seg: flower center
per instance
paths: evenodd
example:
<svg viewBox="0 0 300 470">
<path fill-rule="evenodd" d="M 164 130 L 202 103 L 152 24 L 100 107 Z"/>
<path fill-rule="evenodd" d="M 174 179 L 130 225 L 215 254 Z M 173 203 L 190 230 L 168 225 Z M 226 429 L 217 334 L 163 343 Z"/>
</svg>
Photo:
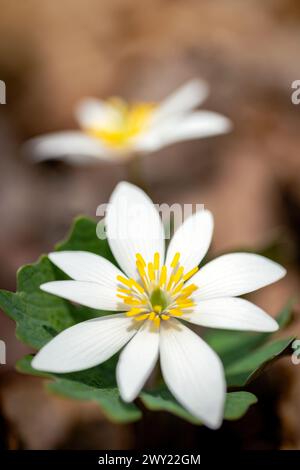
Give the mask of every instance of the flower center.
<svg viewBox="0 0 300 470">
<path fill-rule="evenodd" d="M 159 288 L 155 289 L 154 289 L 150 297 L 150 301 L 154 311 L 158 311 L 158 313 L 165 310 L 168 304 L 168 302 L 165 293 Z"/>
<path fill-rule="evenodd" d="M 120 98 L 111 98 L 108 102 L 108 109 L 107 116 L 103 122 L 85 130 L 92 136 L 101 139 L 106 145 L 112 148 L 127 148 L 131 139 L 137 136 L 145 130 L 149 123 L 156 105 L 149 103 L 137 103 L 130 106 Z"/>
<path fill-rule="evenodd" d="M 186 273 L 183 266 L 179 264 L 180 254 L 176 253 L 170 265 L 160 265 L 160 254 L 155 252 L 153 261 L 147 264 L 139 252 L 136 256 L 136 265 L 139 276 L 138 280 L 132 279 L 127 279 L 122 276 L 117 276 L 118 284 L 117 295 L 129 309 L 126 313 L 127 316 L 131 317 L 136 321 L 151 320 L 158 328 L 161 320 L 165 321 L 172 317 L 178 317 L 190 312 L 190 309 L 195 305 L 191 297 L 198 288 L 195 284 L 184 285 L 198 270 L 198 266 Z"/>
</svg>

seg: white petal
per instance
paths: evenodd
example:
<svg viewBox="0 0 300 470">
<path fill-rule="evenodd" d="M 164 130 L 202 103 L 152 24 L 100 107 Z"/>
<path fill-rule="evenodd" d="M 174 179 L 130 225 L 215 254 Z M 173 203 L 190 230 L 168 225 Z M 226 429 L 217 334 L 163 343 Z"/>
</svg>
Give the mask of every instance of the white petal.
<svg viewBox="0 0 300 470">
<path fill-rule="evenodd" d="M 77 105 L 75 109 L 75 115 L 77 118 L 79 124 L 84 128 L 90 128 L 97 127 L 102 124 L 105 120 L 107 115 L 107 104 L 100 100 L 93 98 L 86 98 Z"/>
<path fill-rule="evenodd" d="M 117 276 L 120 275 L 125 276 L 122 272 L 108 260 L 94 253 L 83 251 L 63 251 L 59 252 L 53 252 L 48 255 L 49 259 L 58 267 L 74 280 L 98 283 L 104 287 L 111 288 L 115 293 L 118 285 Z"/>
<path fill-rule="evenodd" d="M 127 402 L 133 401 L 136 398 L 153 369 L 157 361 L 159 352 L 159 331 L 157 328 L 153 328 L 152 322 L 145 322 L 138 332 L 121 353 L 117 367 L 117 379 L 118 385 L 122 399 Z"/>
<path fill-rule="evenodd" d="M 26 155 L 34 161 L 39 162 L 50 159 L 63 159 L 75 164 L 89 163 L 97 159 L 105 159 L 110 157 L 108 150 L 104 148 L 100 141 L 87 135 L 82 132 L 76 131 L 68 131 L 64 132 L 60 132 L 47 134 L 41 137 L 37 137 L 30 140 L 24 145 L 24 151 Z"/>
<path fill-rule="evenodd" d="M 54 338 L 41 349 L 34 358 L 31 365 L 36 369 L 52 372 L 64 373 L 82 370 L 90 368 L 102 363 L 111 357 L 123 347 L 131 338 L 136 333 L 136 329 L 132 327 L 133 323 L 131 319 L 122 314 L 118 315 L 111 315 L 94 319 L 77 324 L 63 331 Z"/>
<path fill-rule="evenodd" d="M 219 114 L 208 111 L 199 111 L 182 117 L 174 127 L 168 126 L 168 129 L 161 129 L 165 133 L 162 137 L 164 145 L 184 140 L 188 140 L 198 138 L 202 138 L 225 133 L 231 129 L 231 123 L 229 119 Z"/>
<path fill-rule="evenodd" d="M 271 332 L 278 330 L 278 325 L 276 321 L 259 307 L 244 299 L 230 297 L 226 298 L 221 298 L 199 301 L 194 308 L 194 312 L 183 317 L 183 319 L 195 324 L 207 327 L 246 331 Z"/>
<path fill-rule="evenodd" d="M 117 296 L 117 291 L 110 288 L 112 287 L 102 286 L 98 283 L 93 282 L 73 281 L 65 280 L 67 281 L 55 281 L 42 284 L 40 287 L 45 292 L 56 295 L 63 298 L 90 308 L 113 311 L 124 311 L 129 309 L 120 300 Z"/>
<path fill-rule="evenodd" d="M 119 265 L 129 277 L 136 277 L 136 254 L 139 253 L 143 256 L 146 262 L 152 262 L 155 251 L 160 253 L 161 259 L 164 259 L 164 232 L 162 223 L 158 213 L 150 198 L 139 188 L 126 182 L 123 182 L 118 184 L 111 197 L 106 214 L 105 221 L 107 237 L 111 249 Z"/>
<path fill-rule="evenodd" d="M 186 112 L 190 111 L 200 105 L 204 101 L 207 96 L 209 92 L 209 88 L 207 83 L 203 81 L 198 79 L 194 79 L 186 83 L 166 98 L 160 105 L 153 116 L 154 123 L 158 123 L 158 121 L 172 117 L 176 114 L 186 113 Z"/>
<path fill-rule="evenodd" d="M 160 344 L 161 366 L 164 379 L 168 387 L 176 399 L 193 415 L 199 419 L 210 428 L 216 429 L 221 425 L 222 421 L 226 387 L 223 368 L 221 361 L 214 351 L 197 335 L 192 331 L 176 320 L 169 320 L 162 323 L 161 330 Z"/>
<path fill-rule="evenodd" d="M 158 150 L 164 146 L 162 130 L 159 126 L 155 126 L 151 129 L 147 129 L 138 136 L 132 140 L 133 147 L 137 152 L 141 152 L 141 157 L 146 153 L 154 152 L 154 151 Z"/>
<path fill-rule="evenodd" d="M 213 230 L 213 217 L 210 211 L 205 210 L 201 210 L 187 218 L 181 226 L 176 231 L 172 239 L 168 248 L 166 260 L 167 266 L 171 263 L 174 256 L 178 251 L 180 254 L 180 264 L 185 268 L 185 272 L 189 271 L 199 265 L 199 264 L 207 252 L 211 241 Z"/>
<path fill-rule="evenodd" d="M 273 283 L 285 276 L 286 270 L 278 264 L 266 258 L 259 255 L 248 253 L 233 253 L 221 256 L 210 262 L 202 268 L 192 278 L 187 284 L 192 283 L 196 284 L 200 287 L 194 294 L 195 299 L 198 300 L 220 297 L 227 297 L 243 295 Z"/>
<path fill-rule="evenodd" d="M 150 129 L 137 139 L 136 148 L 142 151 L 153 151 L 176 142 L 207 137 L 221 134 L 229 132 L 232 126 L 230 120 L 224 116 L 213 112 L 205 111 L 200 111 L 187 114 L 188 115 L 176 116 Z"/>
</svg>

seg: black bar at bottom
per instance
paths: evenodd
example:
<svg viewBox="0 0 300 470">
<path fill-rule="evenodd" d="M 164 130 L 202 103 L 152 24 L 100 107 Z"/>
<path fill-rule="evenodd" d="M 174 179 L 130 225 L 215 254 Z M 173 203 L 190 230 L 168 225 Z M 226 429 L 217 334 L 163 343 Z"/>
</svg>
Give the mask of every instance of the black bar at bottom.
<svg viewBox="0 0 300 470">
<path fill-rule="evenodd" d="M 265 468 L 280 469 L 288 465 L 300 468 L 300 451 L 264 451 L 226 452 L 220 451 L 216 448 L 214 453 L 199 450 L 173 451 L 169 452 L 165 450 L 152 451 L 108 451 L 84 451 L 80 450 L 76 451 L 64 451 L 60 450 L 50 451 L 34 451 L 30 450 L 18 451 L 1 451 L 0 455 L 1 467 L 6 468 L 10 465 L 22 466 L 29 465 L 34 468 L 46 468 L 52 468 L 57 465 L 68 465 L 68 467 L 100 468 L 106 466 L 132 469 L 142 467 L 164 465 L 168 466 L 189 465 L 206 469 L 214 468 L 218 465 L 226 466 L 231 469 Z"/>
</svg>

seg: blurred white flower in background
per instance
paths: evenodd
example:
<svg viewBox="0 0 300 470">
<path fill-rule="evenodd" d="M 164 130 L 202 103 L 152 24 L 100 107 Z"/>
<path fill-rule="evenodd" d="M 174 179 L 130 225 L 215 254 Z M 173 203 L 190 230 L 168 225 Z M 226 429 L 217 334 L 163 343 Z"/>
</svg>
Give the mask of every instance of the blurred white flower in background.
<svg viewBox="0 0 300 470">
<path fill-rule="evenodd" d="M 133 157 L 137 155 L 150 153 L 170 144 L 181 141 L 206 137 L 226 133 L 231 129 L 231 123 L 229 119 L 217 113 L 208 111 L 195 111 L 196 107 L 204 101 L 208 94 L 208 85 L 203 81 L 196 79 L 188 82 L 160 103 L 139 103 L 129 104 L 120 98 L 111 98 L 106 101 L 90 98 L 81 101 L 76 108 L 75 114 L 81 130 L 75 131 L 63 131 L 47 134 L 29 140 L 25 145 L 25 150 L 28 155 L 37 162 L 50 159 L 63 159 L 73 163 L 83 164 L 96 159 L 113 161 Z"/>
</svg>

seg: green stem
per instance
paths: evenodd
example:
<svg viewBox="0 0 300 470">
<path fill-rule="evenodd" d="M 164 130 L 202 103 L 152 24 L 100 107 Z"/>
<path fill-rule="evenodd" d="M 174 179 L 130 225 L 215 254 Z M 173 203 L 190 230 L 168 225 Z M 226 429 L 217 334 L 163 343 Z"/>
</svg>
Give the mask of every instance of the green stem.
<svg viewBox="0 0 300 470">
<path fill-rule="evenodd" d="M 127 178 L 129 182 L 138 186 L 142 189 L 149 195 L 149 189 L 145 181 L 142 169 L 142 158 L 143 158 L 141 154 L 135 153 L 132 158 L 128 161 L 127 166 Z"/>
</svg>

